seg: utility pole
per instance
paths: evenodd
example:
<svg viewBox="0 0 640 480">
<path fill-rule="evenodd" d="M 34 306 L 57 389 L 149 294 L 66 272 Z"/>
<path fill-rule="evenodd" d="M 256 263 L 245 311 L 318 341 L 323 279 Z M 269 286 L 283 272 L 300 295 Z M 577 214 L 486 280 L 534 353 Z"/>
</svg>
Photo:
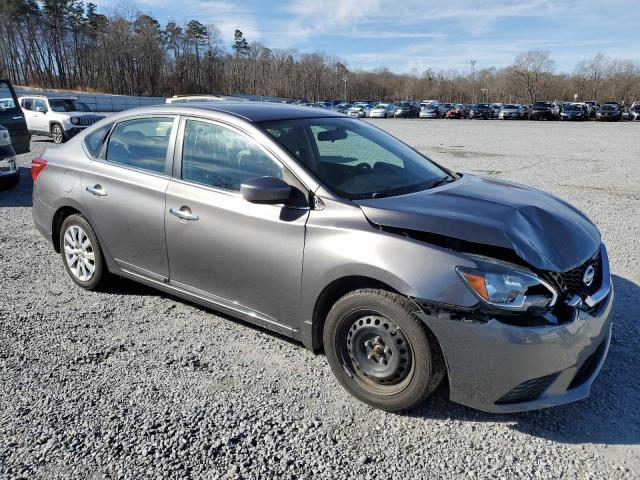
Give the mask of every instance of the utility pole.
<svg viewBox="0 0 640 480">
<path fill-rule="evenodd" d="M 471 63 L 471 71 L 472 91 L 472 103 L 475 103 L 475 69 L 476 59 L 472 59 L 470 63 Z"/>
<path fill-rule="evenodd" d="M 346 74 L 343 78 L 344 84 L 344 102 L 347 102 L 347 82 L 349 79 L 349 78 Z"/>
</svg>

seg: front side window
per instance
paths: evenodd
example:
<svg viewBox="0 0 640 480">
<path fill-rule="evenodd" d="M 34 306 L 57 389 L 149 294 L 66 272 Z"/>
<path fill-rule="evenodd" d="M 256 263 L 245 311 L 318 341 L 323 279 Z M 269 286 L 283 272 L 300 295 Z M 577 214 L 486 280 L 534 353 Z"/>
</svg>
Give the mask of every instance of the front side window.
<svg viewBox="0 0 640 480">
<path fill-rule="evenodd" d="M 239 133 L 216 124 L 194 120 L 187 120 L 185 127 L 182 160 L 182 179 L 208 186 L 233 191 L 240 191 L 240 185 L 246 180 L 266 176 L 283 178 L 283 169 L 252 140 Z"/>
<path fill-rule="evenodd" d="M 20 100 L 21 107 L 25 110 L 26 110 L 30 111 L 33 110 L 33 100 L 29 98 L 25 98 Z"/>
<path fill-rule="evenodd" d="M 0 82 L 0 106 L 7 110 L 16 108 L 15 100 L 12 92 L 9 86 L 6 82 Z"/>
<path fill-rule="evenodd" d="M 263 127 L 305 167 L 333 191 L 344 197 L 352 199 L 372 198 L 410 193 L 428 188 L 442 181 L 453 179 L 448 173 L 390 135 L 374 127 L 354 119 L 334 118 L 315 118 L 317 119 L 292 120 L 264 123 Z"/>
<path fill-rule="evenodd" d="M 115 163 L 137 168 L 156 173 L 164 173 L 169 142 L 174 120 L 170 118 L 159 118 L 155 117 L 122 121 L 116 125 L 109 139 L 107 147 L 106 160 Z"/>
<path fill-rule="evenodd" d="M 51 108 L 54 112 L 91 112 L 91 109 L 85 103 L 72 99 L 49 99 L 49 104 Z"/>
</svg>

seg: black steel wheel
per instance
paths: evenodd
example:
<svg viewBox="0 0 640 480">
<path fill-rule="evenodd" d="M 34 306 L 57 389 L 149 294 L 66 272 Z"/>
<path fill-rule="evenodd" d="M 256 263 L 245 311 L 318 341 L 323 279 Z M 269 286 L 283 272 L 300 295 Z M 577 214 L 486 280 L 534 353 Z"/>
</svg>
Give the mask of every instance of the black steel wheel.
<svg viewBox="0 0 640 480">
<path fill-rule="evenodd" d="M 411 409 L 422 403 L 435 389 L 444 377 L 445 370 L 443 357 L 435 337 L 415 314 L 416 306 L 404 297 L 382 290 L 365 289 L 352 292 L 339 299 L 328 314 L 324 331 L 324 342 L 325 354 L 334 373 L 342 385 L 356 398 L 377 408 L 392 411 Z"/>
</svg>

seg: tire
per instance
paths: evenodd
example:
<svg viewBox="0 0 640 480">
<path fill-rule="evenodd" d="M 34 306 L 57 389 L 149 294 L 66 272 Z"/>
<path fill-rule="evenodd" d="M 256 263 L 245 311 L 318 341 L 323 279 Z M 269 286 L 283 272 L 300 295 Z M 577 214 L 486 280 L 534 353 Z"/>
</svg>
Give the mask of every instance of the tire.
<svg viewBox="0 0 640 480">
<path fill-rule="evenodd" d="M 0 191 L 6 191 L 15 189 L 18 185 L 20 180 L 20 176 L 19 174 L 12 177 L 12 178 L 8 180 L 4 179 L 0 179 Z"/>
<path fill-rule="evenodd" d="M 51 137 L 53 140 L 55 144 L 60 144 L 65 142 L 66 140 L 66 136 L 62 127 L 58 124 L 53 124 L 51 127 Z"/>
<path fill-rule="evenodd" d="M 328 314 L 325 325 L 323 339 L 325 353 L 332 371 L 344 388 L 356 398 L 372 407 L 388 411 L 401 411 L 415 408 L 426 400 L 441 382 L 445 374 L 444 360 L 436 339 L 415 314 L 416 306 L 404 297 L 387 291 L 375 289 L 362 289 L 347 294 L 337 301 Z"/>
<path fill-rule="evenodd" d="M 88 221 L 82 215 L 74 214 L 65 219 L 60 230 L 60 249 L 63 263 L 67 272 L 74 282 L 81 287 L 88 290 L 95 290 L 106 282 L 107 271 L 99 242 L 95 233 Z M 88 247 L 85 240 L 89 241 Z"/>
</svg>

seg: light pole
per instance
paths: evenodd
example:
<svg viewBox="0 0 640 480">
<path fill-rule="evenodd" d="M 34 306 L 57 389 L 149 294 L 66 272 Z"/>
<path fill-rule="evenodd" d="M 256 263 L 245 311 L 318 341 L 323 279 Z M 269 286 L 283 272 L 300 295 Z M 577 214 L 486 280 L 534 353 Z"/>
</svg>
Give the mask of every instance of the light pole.
<svg viewBox="0 0 640 480">
<path fill-rule="evenodd" d="M 471 71 L 472 91 L 472 103 L 475 103 L 475 69 L 476 59 L 472 59 L 470 63 L 471 63 Z"/>
<path fill-rule="evenodd" d="M 347 102 L 347 82 L 349 79 L 350 78 L 346 75 L 345 74 L 343 78 L 344 84 L 344 102 Z"/>
</svg>

